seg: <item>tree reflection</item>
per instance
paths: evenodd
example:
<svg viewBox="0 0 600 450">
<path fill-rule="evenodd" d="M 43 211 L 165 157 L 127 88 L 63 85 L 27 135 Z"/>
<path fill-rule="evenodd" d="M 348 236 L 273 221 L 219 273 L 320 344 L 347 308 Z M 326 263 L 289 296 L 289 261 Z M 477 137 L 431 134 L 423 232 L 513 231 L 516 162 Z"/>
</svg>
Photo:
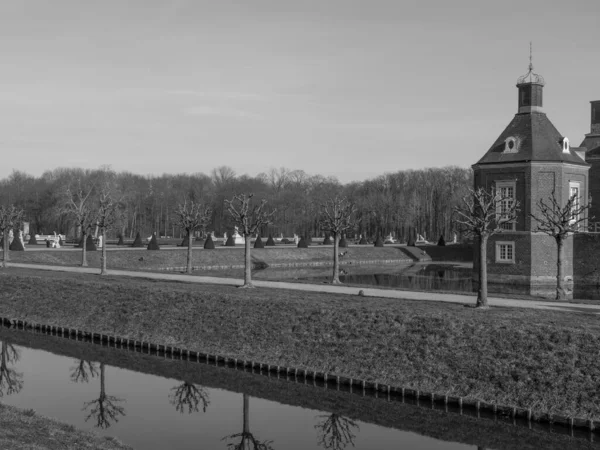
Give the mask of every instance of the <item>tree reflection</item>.
<svg viewBox="0 0 600 450">
<path fill-rule="evenodd" d="M 237 443 L 231 443 L 227 444 L 227 448 L 231 450 L 274 450 L 271 445 L 272 441 L 260 441 L 249 431 L 249 397 L 247 394 L 243 394 L 243 432 L 226 437 L 222 440 L 228 439 L 237 440 Z"/>
<path fill-rule="evenodd" d="M 203 412 L 206 412 L 206 409 L 210 402 L 208 393 L 203 386 L 198 386 L 192 383 L 184 382 L 181 385 L 173 387 L 169 396 L 171 404 L 174 405 L 177 411 L 183 414 L 187 408 L 189 414 L 199 411 L 199 406 L 201 403 Z"/>
<path fill-rule="evenodd" d="M 87 383 L 90 378 L 94 378 L 98 373 L 98 369 L 94 363 L 89 361 L 84 360 L 80 360 L 75 367 L 71 367 L 71 371 L 70 378 L 73 382 L 78 382 Z"/>
<path fill-rule="evenodd" d="M 319 430 L 318 445 L 326 449 L 338 450 L 342 450 L 349 444 L 354 445 L 355 434 L 353 432 L 354 429 L 359 429 L 358 425 L 350 419 L 334 413 L 329 415 L 322 415 L 317 417 L 324 418 L 324 420 L 316 425 L 315 424 L 315 429 Z"/>
<path fill-rule="evenodd" d="M 8 366 L 19 361 L 20 355 L 14 345 L 6 341 L 2 341 L 0 349 L 0 397 L 20 392 L 23 386 L 23 374 Z"/>
<path fill-rule="evenodd" d="M 100 362 L 100 394 L 98 398 L 92 401 L 85 403 L 83 410 L 91 409 L 88 415 L 85 419 L 86 422 L 92 417 L 96 418 L 96 427 L 103 428 L 107 428 L 111 426 L 111 422 L 118 422 L 119 416 L 125 415 L 125 411 L 123 407 L 116 404 L 125 400 L 116 397 L 107 395 L 105 388 L 105 364 Z"/>
</svg>

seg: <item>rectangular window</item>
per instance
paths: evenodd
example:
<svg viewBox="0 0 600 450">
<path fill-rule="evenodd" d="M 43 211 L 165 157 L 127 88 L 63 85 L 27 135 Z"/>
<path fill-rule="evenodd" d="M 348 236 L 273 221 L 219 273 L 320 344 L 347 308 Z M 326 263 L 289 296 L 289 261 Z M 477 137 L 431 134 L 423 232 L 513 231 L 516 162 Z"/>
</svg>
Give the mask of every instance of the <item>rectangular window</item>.
<svg viewBox="0 0 600 450">
<path fill-rule="evenodd" d="M 514 250 L 515 246 L 514 242 L 500 242 L 500 241 L 496 243 L 496 262 L 510 263 L 514 263 L 515 259 Z"/>
<path fill-rule="evenodd" d="M 496 187 L 496 193 L 501 199 L 497 206 L 497 213 L 499 218 L 506 219 L 515 201 L 516 193 L 516 181 L 499 181 L 495 183 Z M 502 230 L 515 231 L 515 220 L 510 220 L 512 221 L 502 223 L 501 226 Z"/>
<path fill-rule="evenodd" d="M 580 215 L 578 211 L 581 205 L 580 200 L 580 184 L 576 182 L 569 182 L 569 200 L 573 197 L 573 201 L 571 205 L 571 215 L 570 224 L 574 224 L 580 219 Z"/>
</svg>

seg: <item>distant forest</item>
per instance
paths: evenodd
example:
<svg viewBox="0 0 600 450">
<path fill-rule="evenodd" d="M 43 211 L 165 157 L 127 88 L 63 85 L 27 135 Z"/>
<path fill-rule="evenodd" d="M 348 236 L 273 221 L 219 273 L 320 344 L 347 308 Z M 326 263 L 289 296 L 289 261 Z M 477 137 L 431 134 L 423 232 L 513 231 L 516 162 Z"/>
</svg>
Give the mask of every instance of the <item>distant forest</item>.
<svg viewBox="0 0 600 450">
<path fill-rule="evenodd" d="M 359 220 L 353 236 L 361 234 L 373 240 L 379 234 L 385 237 L 391 234 L 401 241 L 406 241 L 410 233 L 418 233 L 435 242 L 442 234 L 448 242 L 456 230 L 452 220 L 452 212 L 473 184 L 472 170 L 453 166 L 400 171 L 385 174 L 372 179 L 341 184 L 336 178 L 308 174 L 301 170 L 273 169 L 253 177 L 237 174 L 229 167 L 223 166 L 213 170 L 209 175 L 202 173 L 146 176 L 125 172 L 116 173 L 106 166 L 96 170 L 69 168 L 59 168 L 47 171 L 38 178 L 16 170 L 7 178 L 0 180 L 0 203 L 13 204 L 23 209 L 31 231 L 38 234 L 62 233 L 73 239 L 78 232 L 73 219 L 64 210 L 68 190 L 80 185 L 92 191 L 90 199 L 94 205 L 94 187 L 109 177 L 124 211 L 124 217 L 117 230 L 112 231 L 113 236 L 121 234 L 126 238 L 133 238 L 138 231 L 145 237 L 155 232 L 160 236 L 182 237 L 185 233 L 177 224 L 174 214 L 175 208 L 187 198 L 211 205 L 213 209 L 212 221 L 205 230 L 219 237 L 234 228 L 223 201 L 241 193 L 254 194 L 256 200 L 264 199 L 268 201 L 267 209 L 277 208 L 274 223 L 262 230 L 262 235 L 289 236 L 295 234 L 315 237 L 324 235 L 319 226 L 319 209 L 325 198 L 337 194 L 345 195 L 355 203 Z"/>
</svg>

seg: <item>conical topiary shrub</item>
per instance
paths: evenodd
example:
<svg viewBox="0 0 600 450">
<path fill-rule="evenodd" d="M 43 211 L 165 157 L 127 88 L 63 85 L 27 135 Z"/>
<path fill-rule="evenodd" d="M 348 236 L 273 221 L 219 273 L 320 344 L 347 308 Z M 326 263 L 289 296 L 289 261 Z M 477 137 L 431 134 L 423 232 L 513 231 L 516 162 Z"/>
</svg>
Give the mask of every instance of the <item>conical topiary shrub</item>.
<svg viewBox="0 0 600 450">
<path fill-rule="evenodd" d="M 378 235 L 376 241 L 374 245 L 376 247 L 384 247 L 384 242 L 381 236 L 382 235 Z"/>
<path fill-rule="evenodd" d="M 186 234 L 182 241 L 178 246 L 183 247 L 188 247 L 189 241 L 189 236 L 186 232 Z M 192 242 L 193 244 L 193 241 Z"/>
<path fill-rule="evenodd" d="M 204 249 L 215 249 L 215 246 L 210 233 L 204 243 Z"/>
<path fill-rule="evenodd" d="M 264 248 L 265 245 L 264 244 L 262 241 L 260 236 L 258 236 L 254 244 L 254 248 Z"/>
<path fill-rule="evenodd" d="M 138 231 L 135 238 L 133 244 L 132 242 L 132 247 L 143 247 L 143 243 L 140 234 L 140 232 Z"/>
<path fill-rule="evenodd" d="M 226 241 L 225 246 L 228 246 L 235 247 L 235 240 L 233 236 L 233 233 L 228 233 L 228 237 Z"/>
<path fill-rule="evenodd" d="M 331 238 L 329 234 L 326 234 L 325 238 L 322 245 L 332 245 L 332 243 Z"/>
<path fill-rule="evenodd" d="M 87 235 L 86 244 L 86 251 L 96 251 L 97 249 L 93 239 L 91 235 Z"/>
<path fill-rule="evenodd" d="M 153 233 L 152 237 L 147 247 L 147 250 L 160 250 L 160 248 L 157 241 L 156 235 L 157 234 Z"/>
<path fill-rule="evenodd" d="M 83 235 L 78 241 L 76 246 L 74 247 L 77 248 L 83 248 L 83 244 L 84 240 Z"/>
<path fill-rule="evenodd" d="M 64 246 L 64 242 L 60 236 L 59 237 L 59 244 L 61 247 Z"/>
<path fill-rule="evenodd" d="M 268 246 L 274 246 L 276 245 L 271 233 L 269 236 L 267 240 L 265 245 Z"/>
<path fill-rule="evenodd" d="M 304 237 L 305 236 L 302 236 L 298 243 L 297 247 L 300 248 L 308 248 L 308 244 Z"/>
<path fill-rule="evenodd" d="M 446 245 L 443 235 L 441 235 L 438 241 L 437 245 L 440 246 L 444 246 Z"/>
<path fill-rule="evenodd" d="M 339 247 L 342 248 L 347 248 L 348 246 L 345 236 L 346 235 L 342 235 L 342 236 L 339 242 Z"/>
<path fill-rule="evenodd" d="M 10 252 L 11 251 L 24 251 L 25 249 L 22 242 L 21 241 L 18 236 L 20 232 L 16 231 L 15 230 L 13 240 L 9 247 Z"/>
<path fill-rule="evenodd" d="M 117 245 L 120 246 L 124 245 L 123 235 L 119 235 L 119 239 L 118 240 Z"/>
<path fill-rule="evenodd" d="M 359 242 L 359 245 L 367 245 L 368 243 L 364 235 L 362 236 L 361 237 L 361 238 Z"/>
<path fill-rule="evenodd" d="M 38 243 L 35 237 L 35 234 L 31 234 L 30 237 L 29 242 L 28 240 L 28 245 L 37 245 Z"/>
</svg>

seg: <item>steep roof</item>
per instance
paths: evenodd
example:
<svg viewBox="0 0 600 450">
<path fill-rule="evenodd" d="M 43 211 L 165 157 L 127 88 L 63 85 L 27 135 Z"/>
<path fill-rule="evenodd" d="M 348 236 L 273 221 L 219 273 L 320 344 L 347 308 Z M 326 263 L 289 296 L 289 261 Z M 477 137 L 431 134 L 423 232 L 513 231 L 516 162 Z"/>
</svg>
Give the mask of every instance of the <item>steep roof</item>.
<svg viewBox="0 0 600 450">
<path fill-rule="evenodd" d="M 581 147 L 585 147 L 590 150 L 585 154 L 588 155 L 594 152 L 597 156 L 598 152 L 598 148 L 600 148 L 600 134 L 595 134 L 589 133 L 591 134 L 586 134 L 585 138 L 580 145 Z"/>
<path fill-rule="evenodd" d="M 517 113 L 512 120 L 483 157 L 476 164 L 483 164 L 546 161 L 552 161 L 565 162 L 582 165 L 589 165 L 571 150 L 567 153 L 563 152 L 561 142 L 563 137 L 549 120 L 545 113 L 539 112 Z M 505 142 L 510 136 L 517 139 L 516 151 L 505 152 Z"/>
</svg>

